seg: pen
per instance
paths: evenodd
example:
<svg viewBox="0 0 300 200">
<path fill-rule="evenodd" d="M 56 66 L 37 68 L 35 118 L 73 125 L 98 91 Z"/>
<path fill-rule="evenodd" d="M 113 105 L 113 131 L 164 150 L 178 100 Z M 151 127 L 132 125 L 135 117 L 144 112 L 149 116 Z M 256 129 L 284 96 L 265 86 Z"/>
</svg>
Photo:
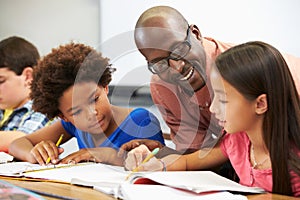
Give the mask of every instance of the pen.
<svg viewBox="0 0 300 200">
<path fill-rule="evenodd" d="M 63 135 L 62 133 L 56 144 L 57 148 L 59 146 L 62 141 L 63 137 Z M 46 165 L 50 163 L 49 162 L 51 161 L 51 159 L 49 156 L 46 162 Z"/>
<path fill-rule="evenodd" d="M 147 162 L 152 158 L 159 152 L 159 148 L 155 148 L 142 162 L 141 164 L 143 164 Z M 137 172 L 139 169 L 140 165 L 138 166 L 134 169 L 133 169 L 131 173 L 127 175 L 129 176 L 126 177 L 126 180 L 130 177 L 132 173 Z"/>
</svg>

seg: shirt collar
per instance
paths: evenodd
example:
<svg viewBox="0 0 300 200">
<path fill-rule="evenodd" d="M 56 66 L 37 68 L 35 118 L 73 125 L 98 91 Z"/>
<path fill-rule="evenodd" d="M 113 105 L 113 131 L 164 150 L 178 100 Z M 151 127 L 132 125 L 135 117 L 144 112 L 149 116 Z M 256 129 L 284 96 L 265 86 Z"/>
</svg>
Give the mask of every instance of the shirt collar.
<svg viewBox="0 0 300 200">
<path fill-rule="evenodd" d="M 32 108 L 33 101 L 31 100 L 30 100 L 26 102 L 23 106 L 16 109 L 13 111 L 17 111 L 25 109 L 28 111 L 30 111 Z"/>
</svg>

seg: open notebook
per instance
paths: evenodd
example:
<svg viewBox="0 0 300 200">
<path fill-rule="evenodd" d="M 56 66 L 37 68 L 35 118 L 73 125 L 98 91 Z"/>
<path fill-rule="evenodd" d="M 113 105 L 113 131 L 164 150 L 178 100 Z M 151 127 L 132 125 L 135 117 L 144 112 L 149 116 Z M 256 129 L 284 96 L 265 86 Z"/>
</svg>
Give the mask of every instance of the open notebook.
<svg viewBox="0 0 300 200">
<path fill-rule="evenodd" d="M 43 181 L 48 180 L 92 187 L 105 193 L 114 195 L 116 197 L 122 197 L 122 185 L 127 184 L 161 185 L 186 191 L 197 194 L 219 191 L 231 191 L 245 193 L 262 193 L 265 191 L 259 188 L 257 188 L 244 186 L 216 174 L 216 173 L 209 171 L 187 171 L 153 172 L 139 172 L 133 173 L 126 181 L 126 178 L 130 172 L 129 171 L 125 171 L 123 167 L 109 165 L 98 163 L 82 163 L 65 166 L 61 166 L 57 165 L 47 169 L 41 165 L 41 168 L 33 168 L 37 165 L 26 163 L 8 163 L 0 165 L 0 174 L 5 175 L 1 170 L 9 167 L 13 170 L 12 165 L 24 165 L 28 168 L 20 174 L 20 170 L 16 171 L 16 175 Z M 33 167 L 28 171 L 30 164 Z"/>
</svg>

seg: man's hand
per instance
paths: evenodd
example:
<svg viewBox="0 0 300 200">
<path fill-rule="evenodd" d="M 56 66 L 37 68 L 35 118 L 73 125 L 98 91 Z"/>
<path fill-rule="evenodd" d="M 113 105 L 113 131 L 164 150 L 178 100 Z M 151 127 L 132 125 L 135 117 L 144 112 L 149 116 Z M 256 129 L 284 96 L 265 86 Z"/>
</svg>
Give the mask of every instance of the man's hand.
<svg viewBox="0 0 300 200">
<path fill-rule="evenodd" d="M 137 147 L 143 144 L 143 145 L 147 146 L 147 148 L 151 151 L 157 147 L 161 149 L 165 145 L 162 145 L 159 141 L 147 139 L 134 139 L 136 140 L 132 140 L 126 143 L 121 146 L 119 151 L 118 153 L 118 157 L 126 158 L 128 152 Z"/>
</svg>

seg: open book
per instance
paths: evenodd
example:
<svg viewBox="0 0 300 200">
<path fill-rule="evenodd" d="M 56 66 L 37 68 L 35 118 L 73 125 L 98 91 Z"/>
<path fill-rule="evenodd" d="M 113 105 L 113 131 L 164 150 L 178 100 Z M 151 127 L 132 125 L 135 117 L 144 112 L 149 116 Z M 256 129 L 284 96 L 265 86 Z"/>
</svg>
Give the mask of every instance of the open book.
<svg viewBox="0 0 300 200">
<path fill-rule="evenodd" d="M 88 163 L 80 164 L 81 163 L 70 166 L 54 167 L 47 169 L 25 171 L 21 173 L 23 177 L 36 179 L 40 179 L 41 181 L 48 180 L 92 187 L 105 193 L 114 195 L 116 197 L 124 196 L 121 193 L 123 184 L 130 184 L 161 185 L 177 189 L 188 191 L 196 194 L 219 191 L 231 191 L 245 193 L 263 193 L 264 189 L 243 186 L 237 183 L 216 174 L 216 173 L 209 171 L 181 171 L 159 172 L 139 172 L 133 173 L 127 181 L 126 178 L 130 172 L 129 171 L 125 171 L 123 167 L 109 165 L 98 163 Z M 6 167 L 4 166 L 12 163 L 0 164 L 0 171 Z"/>
</svg>

